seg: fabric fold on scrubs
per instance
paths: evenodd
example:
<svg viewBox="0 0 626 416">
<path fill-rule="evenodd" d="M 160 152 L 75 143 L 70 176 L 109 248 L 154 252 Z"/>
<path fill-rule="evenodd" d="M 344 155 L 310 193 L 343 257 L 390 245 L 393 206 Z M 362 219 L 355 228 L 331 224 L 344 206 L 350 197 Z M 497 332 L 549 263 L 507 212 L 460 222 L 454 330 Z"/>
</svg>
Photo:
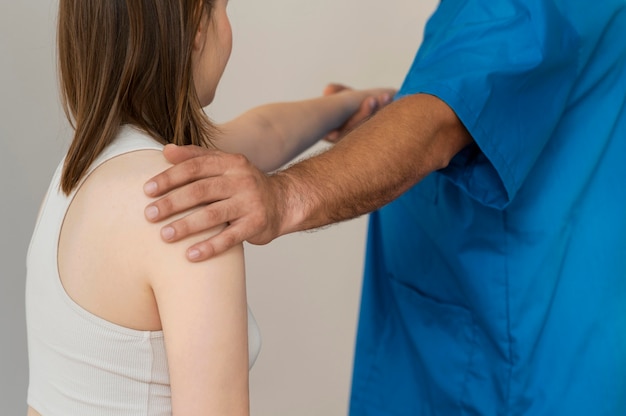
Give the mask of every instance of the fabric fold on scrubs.
<svg viewBox="0 0 626 416">
<path fill-rule="evenodd" d="M 427 93 L 438 97 L 451 106 L 473 137 L 478 148 L 470 147 L 457 156 L 443 174 L 483 204 L 502 209 L 513 199 L 551 136 L 560 115 L 564 110 L 577 74 L 579 40 L 576 32 L 552 2 L 536 1 L 506 2 L 465 1 L 443 1 L 426 26 L 423 43 L 398 97 L 416 93 Z"/>
<path fill-rule="evenodd" d="M 485 415 L 626 415 L 626 106 L 626 0 L 605 0 L 591 4 L 588 0 L 443 0 L 426 26 L 424 40 L 397 98 L 416 93 L 434 94 L 453 108 L 476 142 L 461 152 L 446 169 L 434 172 L 386 206 L 371 215 L 355 355 L 350 416 Z"/>
</svg>

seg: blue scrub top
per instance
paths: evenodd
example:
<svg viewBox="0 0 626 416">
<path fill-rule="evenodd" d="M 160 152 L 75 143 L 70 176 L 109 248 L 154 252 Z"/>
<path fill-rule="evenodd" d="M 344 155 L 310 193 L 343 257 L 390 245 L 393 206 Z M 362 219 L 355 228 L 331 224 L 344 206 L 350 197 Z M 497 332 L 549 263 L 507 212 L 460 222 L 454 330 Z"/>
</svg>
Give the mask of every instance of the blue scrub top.
<svg viewBox="0 0 626 416">
<path fill-rule="evenodd" d="M 350 414 L 354 416 L 455 415 L 626 415 L 626 0 L 443 0 L 427 24 L 423 42 L 398 96 L 424 92 L 441 98 L 455 111 L 476 142 L 461 152 L 446 169 L 433 173 L 392 203 L 371 215 L 355 360 Z"/>
</svg>

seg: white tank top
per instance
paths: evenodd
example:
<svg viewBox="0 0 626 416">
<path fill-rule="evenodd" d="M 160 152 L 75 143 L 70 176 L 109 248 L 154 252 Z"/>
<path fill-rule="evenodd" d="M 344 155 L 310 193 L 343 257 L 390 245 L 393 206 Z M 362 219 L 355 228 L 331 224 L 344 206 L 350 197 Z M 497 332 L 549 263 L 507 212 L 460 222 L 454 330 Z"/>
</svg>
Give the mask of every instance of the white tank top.
<svg viewBox="0 0 626 416">
<path fill-rule="evenodd" d="M 44 416 L 171 415 L 171 397 L 163 331 L 140 331 L 113 324 L 85 310 L 71 299 L 62 286 L 58 272 L 57 261 L 58 241 L 63 220 L 76 191 L 67 196 L 61 192 L 59 186 L 63 162 L 61 162 L 54 175 L 40 213 L 31 241 L 27 257 L 26 307 L 29 363 L 28 404 Z M 124 127 L 114 142 L 101 154 L 90 168 L 89 173 L 109 159 L 128 152 L 147 149 L 162 150 L 163 146 L 144 134 L 130 127 Z M 252 314 L 248 309 L 250 367 L 254 362 L 260 350 L 260 332 Z"/>
</svg>

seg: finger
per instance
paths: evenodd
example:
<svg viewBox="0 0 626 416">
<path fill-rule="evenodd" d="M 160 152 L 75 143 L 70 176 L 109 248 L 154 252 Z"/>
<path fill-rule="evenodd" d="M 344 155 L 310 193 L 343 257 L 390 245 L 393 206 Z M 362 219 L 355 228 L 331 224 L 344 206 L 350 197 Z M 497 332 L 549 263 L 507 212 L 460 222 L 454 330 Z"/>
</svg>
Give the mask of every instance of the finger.
<svg viewBox="0 0 626 416">
<path fill-rule="evenodd" d="M 368 99 L 364 100 L 359 109 L 356 113 L 352 115 L 344 125 L 343 128 L 346 132 L 352 129 L 376 112 L 378 108 L 378 100 L 374 97 L 369 97 Z"/>
<path fill-rule="evenodd" d="M 331 143 L 336 143 L 342 135 L 336 130 L 331 132 L 324 137 L 324 141 L 325 140 Z"/>
<path fill-rule="evenodd" d="M 149 196 L 157 197 L 164 194 L 173 189 L 205 177 L 214 176 L 223 173 L 221 161 L 222 156 L 219 151 L 198 148 L 190 149 L 183 149 L 182 157 L 188 153 L 192 153 L 196 155 L 173 166 L 148 180 L 144 186 L 144 192 Z M 170 147 L 170 152 L 177 152 L 183 147 L 176 147 L 175 150 Z"/>
<path fill-rule="evenodd" d="M 161 230 L 161 236 L 164 241 L 169 242 L 175 242 L 197 233 L 219 226 L 228 222 L 233 215 L 231 214 L 227 203 L 220 201 L 200 208 L 185 216 L 165 226 Z"/>
<path fill-rule="evenodd" d="M 221 254 L 238 244 L 242 243 L 245 239 L 241 233 L 237 229 L 237 227 L 229 226 L 211 238 L 195 244 L 187 249 L 186 255 L 189 260 L 193 262 L 200 262 Z"/>
<path fill-rule="evenodd" d="M 177 164 L 181 162 L 191 158 L 200 156 L 206 153 L 209 149 L 193 145 L 182 146 L 178 146 L 174 144 L 167 144 L 163 150 L 163 155 L 169 162 L 173 164 Z"/>
<path fill-rule="evenodd" d="M 393 95 L 390 93 L 386 93 L 379 95 L 377 98 L 378 107 L 381 108 L 391 103 L 393 99 Z"/>
<path fill-rule="evenodd" d="M 144 211 L 145 217 L 152 222 L 157 222 L 175 214 L 180 213 L 198 206 L 224 199 L 232 194 L 232 190 L 227 178 L 222 176 L 218 176 L 195 181 L 180 187 L 167 195 L 153 202 L 146 207 Z"/>
<path fill-rule="evenodd" d="M 341 84 L 335 83 L 330 83 L 324 88 L 323 93 L 324 96 L 331 95 L 344 90 L 349 89 L 349 87 L 347 87 Z"/>
<path fill-rule="evenodd" d="M 324 140 L 328 141 L 335 144 L 340 138 L 365 120 L 378 110 L 379 107 L 377 98 L 373 97 L 367 97 L 361 104 L 357 112 L 350 117 L 343 125 L 327 134 Z"/>
</svg>

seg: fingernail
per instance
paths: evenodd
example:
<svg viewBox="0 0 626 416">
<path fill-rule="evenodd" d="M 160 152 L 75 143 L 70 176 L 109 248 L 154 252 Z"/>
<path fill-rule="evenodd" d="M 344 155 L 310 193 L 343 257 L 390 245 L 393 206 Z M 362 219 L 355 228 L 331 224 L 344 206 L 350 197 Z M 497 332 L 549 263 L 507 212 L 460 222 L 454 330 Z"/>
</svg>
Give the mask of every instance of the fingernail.
<svg viewBox="0 0 626 416">
<path fill-rule="evenodd" d="M 150 206 L 145 209 L 145 214 L 148 219 L 156 219 L 159 213 L 159 211 L 157 207 L 155 206 Z"/>
<path fill-rule="evenodd" d="M 194 260 L 199 258 L 201 253 L 200 252 L 198 249 L 191 249 L 187 251 L 187 256 L 190 260 Z"/>
<path fill-rule="evenodd" d="M 164 227 L 161 231 L 161 236 L 166 240 L 170 240 L 174 237 L 175 233 L 175 231 L 172 227 L 168 226 L 166 227 Z"/>
<path fill-rule="evenodd" d="M 157 190 L 157 183 L 153 181 L 150 181 L 144 185 L 144 192 L 149 195 L 150 195 L 154 194 Z"/>
<path fill-rule="evenodd" d="M 373 110 L 377 107 L 377 103 L 376 99 L 372 98 L 370 98 L 369 101 L 369 106 L 371 110 Z"/>
</svg>

